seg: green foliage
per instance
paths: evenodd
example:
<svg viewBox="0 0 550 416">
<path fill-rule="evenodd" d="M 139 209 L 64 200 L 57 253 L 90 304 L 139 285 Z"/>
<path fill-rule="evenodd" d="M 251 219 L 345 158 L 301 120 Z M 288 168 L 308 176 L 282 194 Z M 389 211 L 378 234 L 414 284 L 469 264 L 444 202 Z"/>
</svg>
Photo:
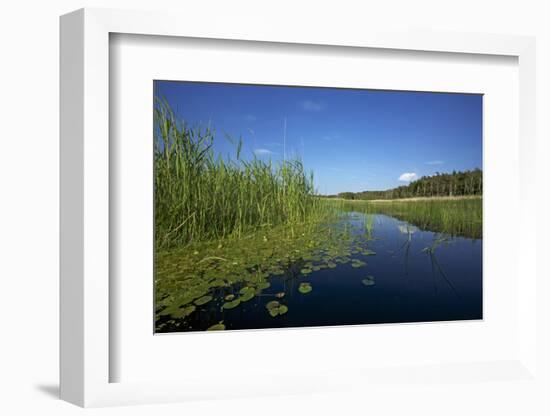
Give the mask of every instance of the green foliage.
<svg viewBox="0 0 550 416">
<path fill-rule="evenodd" d="M 358 268 L 363 267 L 367 264 L 366 263 L 358 259 L 353 259 L 351 263 L 351 266 L 354 268 Z"/>
<path fill-rule="evenodd" d="M 369 275 L 369 276 L 362 280 L 362 284 L 365 286 L 369 287 L 375 285 L 375 280 L 373 276 Z"/>
<path fill-rule="evenodd" d="M 241 289 L 239 293 L 241 294 L 240 298 L 239 298 L 241 302 L 245 302 L 251 299 L 255 296 L 255 289 L 251 287 L 246 287 L 242 289 Z"/>
<path fill-rule="evenodd" d="M 352 212 L 363 212 L 371 214 L 385 214 L 407 222 L 425 230 L 447 234 L 453 236 L 460 236 L 477 239 L 482 237 L 482 198 L 459 198 L 455 199 L 398 200 L 380 201 L 373 202 L 369 201 L 351 201 L 339 206 L 341 210 Z M 364 255 L 374 254 L 367 251 Z"/>
<path fill-rule="evenodd" d="M 173 318 L 179 319 L 187 316 L 194 312 L 196 308 L 194 305 L 189 305 L 191 306 L 186 306 L 182 308 L 178 308 L 173 310 L 169 315 Z M 167 311 L 170 312 L 170 310 Z"/>
<path fill-rule="evenodd" d="M 224 303 L 222 306 L 223 309 L 232 309 L 236 307 L 240 304 L 241 300 L 238 298 L 232 301 Z"/>
<path fill-rule="evenodd" d="M 235 142 L 236 153 L 234 158 L 226 160 L 215 156 L 213 146 L 215 134 L 211 128 L 192 127 L 178 119 L 165 101 L 157 100 L 155 108 L 155 149 L 154 154 L 155 184 L 155 240 L 157 248 L 169 248 L 205 240 L 241 237 L 246 234 L 277 225 L 289 225 L 307 222 L 322 216 L 326 211 L 326 206 L 314 195 L 313 176 L 306 173 L 300 159 L 287 160 L 278 165 L 254 157 L 251 161 L 241 159 L 242 140 Z"/>
<path fill-rule="evenodd" d="M 195 305 L 201 306 L 211 301 L 213 298 L 212 296 L 206 295 L 194 301 Z"/>
<path fill-rule="evenodd" d="M 363 236 L 350 234 L 336 222 L 327 224 L 304 224 L 291 227 L 279 226 L 238 239 L 219 241 L 203 241 L 176 248 L 157 251 L 155 258 L 155 293 L 156 319 L 166 322 L 167 317 L 189 305 L 193 306 L 181 318 L 178 324 L 182 328 L 187 327 L 193 317 L 191 313 L 204 315 L 209 314 L 215 309 L 223 313 L 229 309 L 233 309 L 257 296 L 272 296 L 279 299 L 285 296 L 285 292 L 263 293 L 271 287 L 269 280 L 270 276 L 287 275 L 293 264 L 307 264 L 311 273 L 331 266 L 336 267 L 336 263 L 348 261 L 352 250 L 365 250 L 367 242 Z M 195 305 L 205 299 L 214 298 L 195 311 Z M 157 329 L 161 331 L 163 323 L 158 323 Z"/>
<path fill-rule="evenodd" d="M 306 294 L 312 291 L 312 287 L 310 283 L 304 282 L 300 284 L 298 288 L 298 291 L 303 294 Z"/>
<path fill-rule="evenodd" d="M 288 306 L 284 305 L 277 301 L 270 301 L 266 306 L 266 308 L 271 317 L 277 317 L 275 316 L 286 314 L 288 311 Z"/>
<path fill-rule="evenodd" d="M 343 192 L 338 194 L 338 197 L 345 199 L 352 199 L 350 200 L 356 199 L 355 196 L 356 194 L 352 192 Z"/>
<path fill-rule="evenodd" d="M 417 180 L 410 183 L 393 189 L 382 191 L 366 191 L 354 193 L 350 192 L 342 192 L 337 195 L 339 198 L 353 200 L 365 200 L 394 199 L 418 197 L 453 196 L 482 195 L 483 191 L 483 186 L 482 171 L 478 169 L 463 171 L 454 171 L 451 173 L 436 173 L 435 175 L 422 177 Z"/>
</svg>

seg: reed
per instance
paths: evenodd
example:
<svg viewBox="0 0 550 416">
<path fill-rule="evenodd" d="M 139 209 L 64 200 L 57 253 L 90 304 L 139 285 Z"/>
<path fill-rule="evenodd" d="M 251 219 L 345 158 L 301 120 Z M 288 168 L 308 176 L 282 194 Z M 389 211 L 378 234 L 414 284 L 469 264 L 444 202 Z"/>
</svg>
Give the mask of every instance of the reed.
<svg viewBox="0 0 550 416">
<path fill-rule="evenodd" d="M 214 153 L 215 133 L 210 127 L 192 127 L 177 118 L 167 102 L 158 99 L 155 108 L 155 145 L 154 158 L 155 180 L 155 239 L 157 248 L 166 248 L 185 245 L 192 242 L 239 237 L 262 229 L 283 225 L 302 224 L 319 220 L 328 214 L 329 207 L 314 195 L 313 174 L 307 174 L 300 159 L 286 160 L 278 164 L 256 158 L 245 160 L 241 158 L 242 140 L 235 141 L 235 154 L 233 158 L 224 159 Z"/>
<path fill-rule="evenodd" d="M 410 223 L 422 229 L 454 236 L 460 236 L 477 239 L 482 237 L 482 197 L 474 198 L 448 199 L 394 200 L 372 202 L 368 201 L 357 201 L 347 202 L 342 205 L 341 210 L 361 212 L 372 214 L 385 214 Z"/>
</svg>

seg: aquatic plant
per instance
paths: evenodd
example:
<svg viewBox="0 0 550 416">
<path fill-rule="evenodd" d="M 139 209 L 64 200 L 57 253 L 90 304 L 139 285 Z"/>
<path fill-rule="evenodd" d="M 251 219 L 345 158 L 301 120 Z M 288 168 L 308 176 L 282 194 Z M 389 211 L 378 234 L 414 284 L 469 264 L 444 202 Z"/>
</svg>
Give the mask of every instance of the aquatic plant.
<svg viewBox="0 0 550 416">
<path fill-rule="evenodd" d="M 328 213 L 329 207 L 314 195 L 313 174 L 307 174 L 300 159 L 287 159 L 278 164 L 256 158 L 246 160 L 241 157 L 242 141 L 229 139 L 236 145 L 234 157 L 225 159 L 215 153 L 213 149 L 215 134 L 211 127 L 191 126 L 177 117 L 166 101 L 157 98 L 155 107 L 154 156 L 155 242 L 158 249 L 185 245 L 193 242 L 206 240 L 243 237 L 247 234 L 278 225 L 293 225 L 318 220 Z"/>
<path fill-rule="evenodd" d="M 477 196 L 472 198 L 439 199 L 405 200 L 371 201 L 347 201 L 339 205 L 339 209 L 349 212 L 359 212 L 371 214 L 385 214 L 414 225 L 423 230 L 444 233 L 451 236 L 460 236 L 477 239 L 482 238 L 482 198 Z M 414 228 L 409 227 L 403 229 L 405 233 L 414 232 Z M 328 198 L 327 201 L 337 202 Z"/>
<path fill-rule="evenodd" d="M 221 330 L 225 330 L 225 325 L 221 322 L 216 324 L 215 324 L 211 326 L 206 330 L 208 331 L 214 331 Z"/>
<path fill-rule="evenodd" d="M 368 239 L 372 239 L 373 232 L 374 226 L 374 215 L 372 214 L 364 214 L 364 222 L 365 234 Z"/>
<path fill-rule="evenodd" d="M 246 287 L 242 289 L 239 292 L 241 295 L 239 299 L 241 302 L 245 302 L 251 299 L 255 296 L 256 290 L 254 287 Z"/>
<path fill-rule="evenodd" d="M 206 295 L 207 296 L 203 296 L 194 301 L 195 305 L 200 306 L 201 306 L 209 302 L 213 299 L 212 296 Z"/>
<path fill-rule="evenodd" d="M 189 305 L 197 305 L 208 299 L 212 298 L 207 304 L 211 310 L 215 308 L 222 313 L 239 307 L 256 296 L 272 296 L 279 299 L 285 296 L 284 292 L 265 293 L 271 286 L 269 279 L 280 275 L 293 276 L 305 276 L 296 272 L 306 267 L 308 274 L 325 269 L 335 268 L 340 264 L 350 263 L 353 253 L 371 253 L 367 246 L 368 242 L 362 234 L 350 234 L 338 223 L 319 224 L 314 227 L 307 224 L 296 226 L 293 237 L 283 225 L 239 239 L 230 239 L 221 244 L 217 241 L 206 241 L 189 244 L 183 247 L 159 251 L 155 258 L 155 276 L 156 314 L 157 328 L 165 327 L 167 316 Z M 191 314 L 184 313 L 178 322 L 178 329 L 183 330 L 189 329 L 187 321 Z M 360 259 L 352 263 L 360 266 L 364 264 Z M 293 271 L 293 265 L 301 265 Z M 216 319 L 215 313 L 211 319 Z"/>
<path fill-rule="evenodd" d="M 288 307 L 285 305 L 277 301 L 270 301 L 270 302 L 266 304 L 266 308 L 271 317 L 275 317 L 279 315 L 282 315 L 288 312 Z"/>
<path fill-rule="evenodd" d="M 357 268 L 364 267 L 366 264 L 367 263 L 358 259 L 353 259 L 351 263 L 351 265 L 353 268 Z"/>
<path fill-rule="evenodd" d="M 232 301 L 224 303 L 222 306 L 222 309 L 232 309 L 236 307 L 241 303 L 241 299 L 239 298 L 237 298 Z"/>
<path fill-rule="evenodd" d="M 304 282 L 302 284 L 301 282 L 298 288 L 298 291 L 303 294 L 306 294 L 312 291 L 312 287 L 310 283 Z"/>
<path fill-rule="evenodd" d="M 375 280 L 373 276 L 369 275 L 369 276 L 362 280 L 362 284 L 367 287 L 375 285 Z"/>
</svg>

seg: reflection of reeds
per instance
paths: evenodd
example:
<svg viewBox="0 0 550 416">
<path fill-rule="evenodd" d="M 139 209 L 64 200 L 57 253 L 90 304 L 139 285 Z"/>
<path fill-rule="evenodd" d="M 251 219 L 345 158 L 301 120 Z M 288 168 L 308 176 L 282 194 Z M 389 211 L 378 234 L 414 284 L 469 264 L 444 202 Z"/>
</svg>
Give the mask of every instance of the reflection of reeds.
<svg viewBox="0 0 550 416">
<path fill-rule="evenodd" d="M 374 215 L 370 214 L 365 214 L 364 217 L 364 225 L 365 235 L 368 240 L 372 240 L 372 235 L 374 228 Z"/>
<path fill-rule="evenodd" d="M 155 178 L 155 236 L 157 247 L 171 247 L 197 241 L 240 236 L 247 233 L 278 225 L 301 224 L 323 216 L 330 208 L 314 195 L 313 176 L 307 175 L 300 160 L 287 160 L 276 166 L 271 162 L 258 159 L 244 160 L 240 158 L 242 141 L 235 143 L 236 152 L 234 159 L 227 160 L 216 156 L 213 150 L 214 134 L 210 128 L 193 128 L 178 119 L 165 101 L 157 100 L 155 108 L 155 149 L 154 156 Z"/>
</svg>

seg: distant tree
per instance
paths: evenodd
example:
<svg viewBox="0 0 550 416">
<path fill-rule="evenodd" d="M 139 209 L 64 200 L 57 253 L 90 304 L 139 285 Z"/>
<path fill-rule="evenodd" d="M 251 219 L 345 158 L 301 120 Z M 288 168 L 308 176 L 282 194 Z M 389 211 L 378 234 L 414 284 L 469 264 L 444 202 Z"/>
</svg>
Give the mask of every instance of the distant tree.
<svg viewBox="0 0 550 416">
<path fill-rule="evenodd" d="M 482 195 L 483 187 L 482 173 L 481 169 L 477 168 L 473 170 L 461 171 L 454 171 L 451 173 L 443 173 L 437 172 L 433 175 L 429 176 L 424 176 L 408 184 L 391 189 L 380 191 L 343 192 L 338 194 L 338 197 L 346 199 L 360 199 L 364 200 L 383 199 L 395 199 L 420 196 L 424 197 L 439 196 L 468 195 Z"/>
<path fill-rule="evenodd" d="M 343 192 L 338 194 L 338 197 L 345 199 L 351 199 L 351 200 L 355 199 L 355 194 L 352 192 Z"/>
</svg>

